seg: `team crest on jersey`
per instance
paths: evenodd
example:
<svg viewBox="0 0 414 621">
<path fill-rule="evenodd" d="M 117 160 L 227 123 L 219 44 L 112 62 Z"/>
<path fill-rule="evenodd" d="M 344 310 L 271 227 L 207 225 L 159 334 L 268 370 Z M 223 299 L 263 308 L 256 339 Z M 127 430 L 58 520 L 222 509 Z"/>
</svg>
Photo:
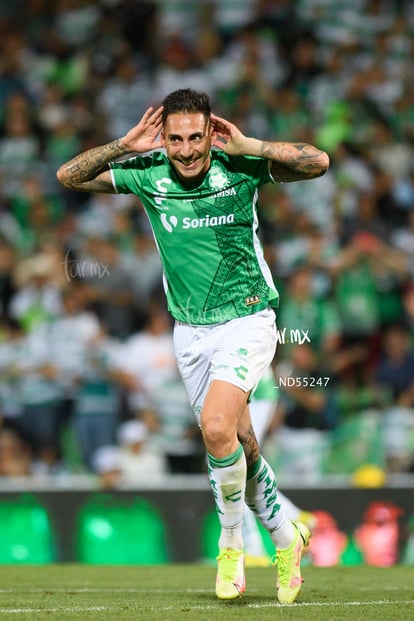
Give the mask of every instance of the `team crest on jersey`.
<svg viewBox="0 0 414 621">
<path fill-rule="evenodd" d="M 221 168 L 213 165 L 210 170 L 209 175 L 209 181 L 210 187 L 214 190 L 221 190 L 227 186 L 228 186 L 229 180 L 228 178 Z"/>
</svg>

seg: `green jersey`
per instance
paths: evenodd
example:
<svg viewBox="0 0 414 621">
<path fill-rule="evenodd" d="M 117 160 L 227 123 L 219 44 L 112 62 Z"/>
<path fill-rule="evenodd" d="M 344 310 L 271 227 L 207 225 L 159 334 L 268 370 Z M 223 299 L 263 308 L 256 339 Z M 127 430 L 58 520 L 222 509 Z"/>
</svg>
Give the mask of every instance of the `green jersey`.
<svg viewBox="0 0 414 621">
<path fill-rule="evenodd" d="M 175 319 L 185 323 L 200 325 L 217 323 L 254 313 L 270 305 L 277 306 L 278 294 L 268 266 L 265 262 L 257 233 L 258 221 L 256 209 L 259 187 L 272 180 L 267 159 L 249 156 L 231 157 L 219 150 L 211 150 L 211 167 L 199 186 L 188 189 L 180 180 L 164 152 L 160 151 L 110 164 L 114 187 L 118 193 L 133 193 L 139 197 L 149 218 L 159 251 L 164 272 L 164 283 L 169 311 Z"/>
</svg>

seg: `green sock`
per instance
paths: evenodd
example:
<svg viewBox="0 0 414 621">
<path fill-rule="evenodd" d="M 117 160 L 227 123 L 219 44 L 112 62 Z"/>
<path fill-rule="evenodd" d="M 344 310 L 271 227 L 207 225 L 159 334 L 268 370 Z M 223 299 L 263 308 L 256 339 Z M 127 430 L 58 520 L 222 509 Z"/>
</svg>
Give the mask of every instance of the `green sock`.
<svg viewBox="0 0 414 621">
<path fill-rule="evenodd" d="M 277 547 L 283 548 L 289 546 L 294 537 L 294 527 L 288 519 L 279 501 L 276 478 L 272 469 L 263 457 L 260 455 L 258 461 L 250 467 L 247 474 L 248 478 L 246 484 L 246 503 L 254 512 L 262 524 L 269 532 L 273 541 Z"/>
</svg>

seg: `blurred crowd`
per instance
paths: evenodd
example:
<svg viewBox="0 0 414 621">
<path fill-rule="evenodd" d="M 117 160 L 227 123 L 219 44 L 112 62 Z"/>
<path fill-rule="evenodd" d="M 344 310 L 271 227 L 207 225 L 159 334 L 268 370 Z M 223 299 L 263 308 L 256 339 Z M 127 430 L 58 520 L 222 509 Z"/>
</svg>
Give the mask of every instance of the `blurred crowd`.
<svg viewBox="0 0 414 621">
<path fill-rule="evenodd" d="M 278 322 L 279 347 L 275 362 L 275 411 L 265 444 L 266 457 L 283 473 L 351 474 L 365 464 L 377 465 L 385 473 L 414 472 L 414 90 L 412 72 L 414 45 L 414 4 L 408 0 L 215 0 L 194 2 L 190 0 L 0 0 L 0 18 L 0 477 L 94 471 L 103 476 L 148 480 L 166 472 L 195 473 L 204 471 L 204 457 L 198 432 L 175 366 L 171 337 L 171 321 L 165 310 L 158 254 L 143 209 L 136 197 L 67 192 L 55 180 L 58 167 L 77 153 L 125 135 L 149 105 L 158 105 L 167 93 L 179 87 L 192 87 L 210 94 L 214 112 L 236 123 L 245 134 L 269 140 L 309 142 L 329 152 L 332 167 L 324 177 L 313 181 L 264 187 L 260 203 L 261 234 L 265 252 L 281 294 Z"/>
</svg>

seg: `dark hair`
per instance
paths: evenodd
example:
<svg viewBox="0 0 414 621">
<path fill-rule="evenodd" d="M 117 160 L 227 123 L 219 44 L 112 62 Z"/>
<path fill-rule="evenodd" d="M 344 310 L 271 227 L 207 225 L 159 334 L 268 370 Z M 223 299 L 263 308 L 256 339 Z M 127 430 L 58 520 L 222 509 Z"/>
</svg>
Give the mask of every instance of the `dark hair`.
<svg viewBox="0 0 414 621">
<path fill-rule="evenodd" d="M 165 97 L 162 103 L 163 106 L 162 119 L 164 125 L 169 114 L 180 113 L 195 113 L 200 112 L 207 118 L 209 118 L 211 113 L 210 100 L 208 95 L 188 88 L 189 89 L 180 89 L 172 92 Z"/>
</svg>

